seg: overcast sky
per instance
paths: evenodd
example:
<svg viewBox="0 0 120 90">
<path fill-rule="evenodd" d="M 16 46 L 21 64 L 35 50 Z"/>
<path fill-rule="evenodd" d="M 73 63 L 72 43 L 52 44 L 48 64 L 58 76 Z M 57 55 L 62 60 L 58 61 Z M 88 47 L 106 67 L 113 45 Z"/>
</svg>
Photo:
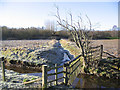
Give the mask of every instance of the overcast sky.
<svg viewBox="0 0 120 90">
<path fill-rule="evenodd" d="M 105 1 L 107 2 L 94 2 L 86 2 L 88 1 L 84 2 L 72 1 L 66 0 L 70 2 L 48 2 L 44 0 L 44 2 L 39 2 L 41 1 L 35 0 L 34 2 L 31 0 L 24 2 L 26 1 L 19 2 L 15 2 L 15 0 L 4 0 L 0 1 L 0 26 L 17 27 L 40 27 L 45 26 L 45 22 L 50 21 L 56 21 L 56 18 L 53 16 L 56 12 L 56 10 L 54 6 L 55 5 L 59 6 L 61 16 L 66 17 L 67 13 L 70 12 L 72 13 L 75 20 L 76 20 L 77 16 L 81 14 L 84 17 L 87 13 L 87 15 L 90 19 L 94 28 L 98 30 L 108 30 L 112 28 L 114 24 L 118 26 L 118 2 L 114 0 L 110 0 L 110 2 L 107 0 Z"/>
</svg>

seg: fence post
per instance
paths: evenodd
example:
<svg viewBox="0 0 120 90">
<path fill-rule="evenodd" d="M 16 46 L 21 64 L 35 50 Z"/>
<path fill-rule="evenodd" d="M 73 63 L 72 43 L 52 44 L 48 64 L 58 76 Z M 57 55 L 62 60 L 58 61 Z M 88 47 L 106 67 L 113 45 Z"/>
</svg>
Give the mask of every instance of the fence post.
<svg viewBox="0 0 120 90">
<path fill-rule="evenodd" d="M 42 65 L 42 88 L 44 88 L 42 89 L 47 88 L 47 65 Z"/>
<path fill-rule="evenodd" d="M 55 64 L 55 74 L 56 72 L 55 78 L 56 80 L 57 78 L 57 74 L 58 70 L 57 72 L 58 69 L 56 68 L 57 66 L 57 64 Z M 59 84 L 57 82 L 57 79 L 55 82 L 55 85 Z"/>
<path fill-rule="evenodd" d="M 63 68 L 64 70 L 64 84 L 67 85 L 68 83 L 68 76 L 67 78 L 68 74 L 67 76 L 68 73 L 67 68 L 68 64 L 64 64 Z"/>
<path fill-rule="evenodd" d="M 118 71 L 120 67 L 120 62 L 118 62 Z M 120 61 L 120 57 L 118 60 Z"/>
<path fill-rule="evenodd" d="M 103 45 L 101 45 L 100 48 L 100 59 L 102 59 L 103 49 Z"/>
<path fill-rule="evenodd" d="M 4 57 L 2 57 L 1 65 L 2 69 L 2 76 L 4 82 L 5 80 L 5 66 L 4 61 Z"/>
</svg>

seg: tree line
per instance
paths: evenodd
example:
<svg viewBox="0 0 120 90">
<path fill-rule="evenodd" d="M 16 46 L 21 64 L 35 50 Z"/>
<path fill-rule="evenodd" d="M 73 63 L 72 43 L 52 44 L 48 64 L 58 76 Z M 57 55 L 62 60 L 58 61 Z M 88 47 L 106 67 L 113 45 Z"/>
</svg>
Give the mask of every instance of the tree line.
<svg viewBox="0 0 120 90">
<path fill-rule="evenodd" d="M 65 30 L 61 30 L 57 31 L 47 29 L 39 28 L 32 27 L 28 28 L 9 28 L 6 26 L 2 26 L 0 27 L 2 30 L 2 39 L 5 40 L 25 40 L 40 39 L 59 39 L 63 38 L 64 39 L 68 39 L 72 40 L 72 37 L 69 31 Z M 88 33 L 92 34 L 92 39 L 118 39 L 118 31 L 114 30 L 110 31 L 110 30 L 106 31 L 91 31 Z"/>
</svg>

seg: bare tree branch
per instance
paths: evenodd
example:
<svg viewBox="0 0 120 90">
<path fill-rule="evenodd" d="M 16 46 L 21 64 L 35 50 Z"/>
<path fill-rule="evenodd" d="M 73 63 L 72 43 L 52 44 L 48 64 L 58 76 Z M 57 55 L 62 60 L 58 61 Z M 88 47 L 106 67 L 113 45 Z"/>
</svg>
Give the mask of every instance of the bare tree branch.
<svg viewBox="0 0 120 90">
<path fill-rule="evenodd" d="M 88 62 L 86 58 L 86 54 L 89 50 L 89 43 L 90 45 L 89 39 L 90 39 L 88 34 L 90 33 L 88 32 L 92 30 L 92 25 L 90 20 L 88 16 L 86 14 L 86 16 L 88 20 L 89 25 L 89 29 L 86 28 L 86 25 L 84 25 L 83 20 L 81 16 L 78 16 L 78 21 L 77 22 L 73 20 L 73 16 L 72 13 L 67 14 L 70 16 L 69 22 L 67 17 L 66 16 L 66 20 L 60 17 L 59 9 L 60 8 L 56 7 L 57 11 L 56 15 L 55 15 L 58 20 L 57 21 L 58 24 L 62 27 L 69 31 L 70 31 L 71 35 L 72 35 L 73 39 L 75 42 L 77 46 L 80 50 L 82 54 L 83 58 L 84 57 L 83 65 L 85 68 L 88 64 Z M 82 29 L 82 24 L 84 26 Z"/>
</svg>

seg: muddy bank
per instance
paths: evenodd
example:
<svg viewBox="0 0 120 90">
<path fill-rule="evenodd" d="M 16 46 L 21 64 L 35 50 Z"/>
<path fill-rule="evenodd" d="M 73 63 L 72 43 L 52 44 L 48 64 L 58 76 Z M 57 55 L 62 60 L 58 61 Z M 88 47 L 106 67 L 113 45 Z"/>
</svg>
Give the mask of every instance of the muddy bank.
<svg viewBox="0 0 120 90">
<path fill-rule="evenodd" d="M 41 66 L 47 63 L 39 64 L 36 65 L 36 63 L 24 61 L 16 60 L 8 60 L 4 59 L 5 63 L 5 68 L 9 70 L 12 70 L 19 73 L 30 73 L 41 72 L 42 71 L 42 67 Z"/>
<path fill-rule="evenodd" d="M 98 77 L 95 75 L 80 74 L 79 74 L 73 83 L 73 87 L 76 88 L 120 88 L 120 79 L 110 79 L 102 77 Z"/>
<path fill-rule="evenodd" d="M 9 64 L 11 65 L 5 64 L 5 68 L 8 70 L 12 70 L 19 73 L 33 73 L 42 72 L 41 66 L 39 67 L 26 66 L 14 64 Z"/>
</svg>

